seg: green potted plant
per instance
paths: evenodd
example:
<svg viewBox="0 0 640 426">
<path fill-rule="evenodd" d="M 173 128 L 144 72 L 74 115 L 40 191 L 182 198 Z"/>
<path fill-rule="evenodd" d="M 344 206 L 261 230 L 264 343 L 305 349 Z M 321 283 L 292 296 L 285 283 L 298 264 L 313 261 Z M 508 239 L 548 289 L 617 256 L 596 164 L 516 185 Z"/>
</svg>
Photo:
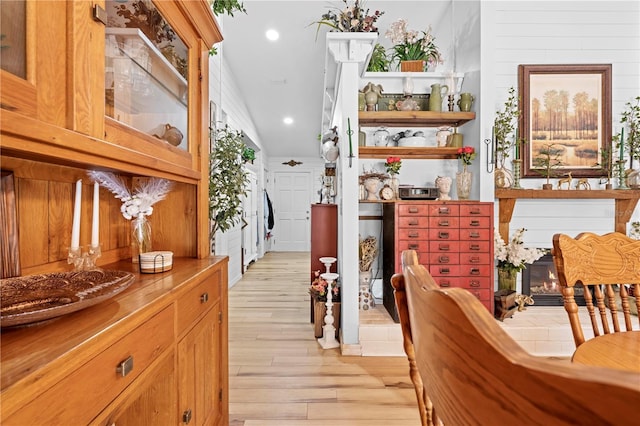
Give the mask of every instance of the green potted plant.
<svg viewBox="0 0 640 426">
<path fill-rule="evenodd" d="M 389 70 L 390 61 L 387 56 L 385 48 L 381 44 L 377 43 L 374 47 L 372 52 L 370 61 L 366 71 L 371 72 L 388 72 Z"/>
<path fill-rule="evenodd" d="M 623 145 L 623 150 L 625 147 L 630 157 L 630 168 L 633 168 L 633 161 L 640 159 L 640 96 L 635 97 L 635 103 L 629 102 L 625 103 L 626 109 L 621 114 L 620 124 L 626 124 L 628 129 L 627 135 L 623 137 L 623 133 L 619 134 L 619 137 L 617 145 L 619 149 L 621 142 Z"/>
<path fill-rule="evenodd" d="M 312 23 L 311 25 L 318 24 L 316 37 L 322 25 L 330 27 L 331 31 L 340 32 L 378 32 L 378 28 L 375 26 L 376 22 L 384 13 L 383 11 L 375 10 L 373 14 L 369 14 L 369 9 L 364 8 L 364 0 L 354 0 L 354 4 L 350 6 L 347 0 L 341 0 L 344 4 L 344 8 L 332 7 L 330 11 L 322 15 L 320 20 Z"/>
<path fill-rule="evenodd" d="M 242 158 L 245 163 L 249 161 L 252 165 L 256 158 L 255 151 L 254 149 L 247 147 L 245 147 L 242 153 Z"/>
<path fill-rule="evenodd" d="M 542 189 L 552 189 L 552 185 L 549 178 L 557 176 L 557 172 L 556 168 L 563 164 L 560 158 L 563 149 L 554 143 L 547 143 L 539 151 L 537 156 L 534 158 L 532 170 L 546 178 L 546 183 L 542 185 Z"/>
<path fill-rule="evenodd" d="M 242 139 L 241 132 L 233 130 L 228 125 L 214 130 L 215 138 L 213 144 L 213 151 L 210 156 L 209 197 L 209 218 L 213 221 L 211 239 L 213 239 L 217 230 L 224 232 L 231 228 L 239 221 L 242 210 L 242 198 L 246 193 L 246 188 L 249 181 L 247 174 L 243 167 L 242 155 L 246 147 Z"/>
<path fill-rule="evenodd" d="M 443 63 L 443 59 L 439 49 L 434 42 L 435 38 L 431 33 L 431 26 L 425 31 L 407 30 L 407 21 L 403 19 L 397 19 L 390 27 L 385 34 L 385 38 L 390 38 L 393 43 L 391 59 L 397 61 L 401 71 L 412 71 L 423 72 L 425 67 L 431 68 Z"/>
<path fill-rule="evenodd" d="M 518 100 L 515 89 L 512 86 L 508 91 L 508 97 L 504 104 L 504 109 L 497 112 L 494 120 L 493 133 L 495 141 L 495 171 L 494 175 L 495 185 L 498 188 L 505 188 L 510 186 L 513 181 L 513 177 L 510 170 L 505 167 L 505 162 L 509 158 L 511 151 L 520 141 L 517 140 L 516 129 L 518 118 L 520 115 Z"/>
</svg>

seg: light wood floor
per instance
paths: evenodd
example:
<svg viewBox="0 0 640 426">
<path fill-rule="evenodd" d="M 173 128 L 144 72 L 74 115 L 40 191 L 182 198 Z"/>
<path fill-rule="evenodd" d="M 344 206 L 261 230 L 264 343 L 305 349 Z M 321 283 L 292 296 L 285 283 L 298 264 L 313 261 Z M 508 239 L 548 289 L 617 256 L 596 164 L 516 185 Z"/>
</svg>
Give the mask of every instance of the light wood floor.
<svg viewBox="0 0 640 426">
<path fill-rule="evenodd" d="M 420 425 L 414 390 L 408 375 L 408 364 L 405 357 L 342 357 L 337 349 L 323 350 L 315 340 L 309 318 L 309 297 L 308 293 L 309 253 L 282 253 L 272 252 L 251 266 L 241 281 L 232 288 L 229 293 L 230 425 L 235 426 L 351 426 L 406 426 Z"/>
</svg>

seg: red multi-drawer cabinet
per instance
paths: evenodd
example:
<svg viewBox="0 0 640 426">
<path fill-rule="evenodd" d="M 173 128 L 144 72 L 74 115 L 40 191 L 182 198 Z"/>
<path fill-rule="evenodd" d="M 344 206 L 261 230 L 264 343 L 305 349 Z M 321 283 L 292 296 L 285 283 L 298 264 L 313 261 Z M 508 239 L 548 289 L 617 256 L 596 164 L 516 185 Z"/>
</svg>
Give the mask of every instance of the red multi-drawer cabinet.
<svg viewBox="0 0 640 426">
<path fill-rule="evenodd" d="M 467 289 L 479 299 L 489 311 L 493 313 L 494 264 L 493 257 L 493 203 L 472 201 L 401 201 L 383 204 L 383 303 L 396 323 L 398 319 L 393 291 L 390 281 L 392 274 L 402 272 L 402 251 L 411 249 L 417 252 L 420 263 L 426 267 L 440 287 L 461 287 Z"/>
</svg>

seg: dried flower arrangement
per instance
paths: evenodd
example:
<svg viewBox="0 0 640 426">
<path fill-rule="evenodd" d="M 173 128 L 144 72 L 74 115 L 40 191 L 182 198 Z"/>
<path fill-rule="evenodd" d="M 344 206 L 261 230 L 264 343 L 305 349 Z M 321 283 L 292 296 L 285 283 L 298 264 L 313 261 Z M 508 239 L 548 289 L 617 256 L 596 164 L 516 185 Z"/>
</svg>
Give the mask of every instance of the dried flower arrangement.
<svg viewBox="0 0 640 426">
<path fill-rule="evenodd" d="M 365 272 L 370 270 L 374 260 L 375 260 L 378 252 L 377 240 L 374 236 L 370 236 L 364 239 L 360 239 L 359 244 L 359 272 Z"/>
</svg>

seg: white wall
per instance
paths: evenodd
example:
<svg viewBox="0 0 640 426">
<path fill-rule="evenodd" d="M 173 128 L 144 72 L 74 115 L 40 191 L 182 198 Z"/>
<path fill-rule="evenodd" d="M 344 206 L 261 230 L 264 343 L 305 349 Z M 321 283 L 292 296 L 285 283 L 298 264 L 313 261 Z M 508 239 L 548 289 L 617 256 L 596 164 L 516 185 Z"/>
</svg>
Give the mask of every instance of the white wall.
<svg viewBox="0 0 640 426">
<path fill-rule="evenodd" d="M 619 131 L 620 114 L 626 103 L 640 94 L 640 1 L 482 1 L 481 6 L 481 112 L 480 116 L 481 138 L 488 138 L 496 110 L 502 109 L 509 87 L 517 87 L 517 69 L 519 64 L 587 64 L 609 63 L 613 65 L 612 88 L 613 131 Z M 517 200 L 510 229 L 526 228 L 525 243 L 532 246 L 550 247 L 553 234 L 559 232 L 575 235 L 583 230 L 601 233 L 614 231 L 614 200 Z M 540 188 L 542 179 L 522 179 L 521 186 L 528 188 Z M 489 191 L 493 188 L 493 180 L 486 179 L 483 184 Z M 598 188 L 597 180 L 592 179 L 591 188 Z M 636 211 L 632 220 L 640 219 L 640 212 Z"/>
</svg>

